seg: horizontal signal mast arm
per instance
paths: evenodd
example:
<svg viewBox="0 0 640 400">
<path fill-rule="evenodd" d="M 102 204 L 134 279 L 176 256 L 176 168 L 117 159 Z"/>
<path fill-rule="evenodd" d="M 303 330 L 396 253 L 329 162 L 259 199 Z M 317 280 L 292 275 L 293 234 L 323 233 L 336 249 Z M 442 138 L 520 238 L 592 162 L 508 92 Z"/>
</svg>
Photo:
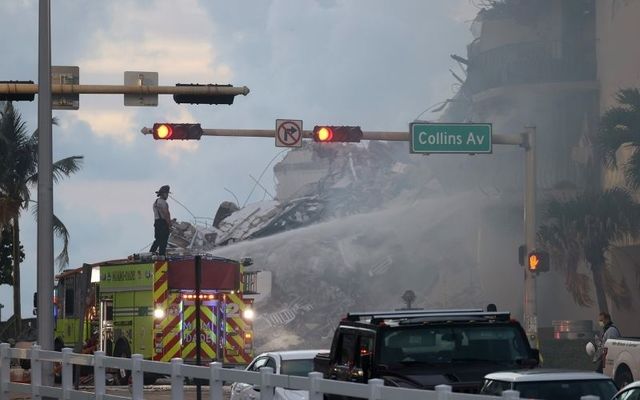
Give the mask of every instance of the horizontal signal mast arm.
<svg viewBox="0 0 640 400">
<path fill-rule="evenodd" d="M 271 130 L 262 129 L 258 130 L 246 129 L 203 129 L 202 135 L 211 136 L 244 137 L 259 137 L 274 138 L 275 132 Z M 407 132 L 378 131 L 363 131 L 363 135 L 362 140 L 376 140 L 399 141 L 410 141 L 410 134 Z M 500 135 L 494 134 L 491 141 L 495 144 L 522 145 L 526 142 L 522 135 Z M 313 131 L 304 130 L 302 134 L 302 138 L 313 138 Z M 154 134 L 150 128 L 145 127 L 140 130 L 144 134 Z"/>
<path fill-rule="evenodd" d="M 52 84 L 52 94 L 176 94 L 199 95 L 246 95 L 250 92 L 249 88 L 245 86 L 239 87 L 215 86 L 204 85 L 202 86 L 167 86 L 123 85 L 96 85 Z M 38 94 L 38 84 L 30 84 L 0 83 L 0 94 Z"/>
<path fill-rule="evenodd" d="M 202 135 L 209 136 L 247 137 L 259 137 L 274 138 L 276 132 L 272 129 L 270 130 L 260 129 L 259 130 L 253 129 L 203 129 Z M 372 132 L 363 132 L 363 136 L 362 140 L 377 140 L 400 141 L 409 141 L 409 134 L 406 132 L 390 132 L 374 131 Z M 313 138 L 313 131 L 304 130 L 302 133 L 302 138 Z M 140 130 L 144 134 L 153 134 L 152 129 L 145 127 Z"/>
</svg>

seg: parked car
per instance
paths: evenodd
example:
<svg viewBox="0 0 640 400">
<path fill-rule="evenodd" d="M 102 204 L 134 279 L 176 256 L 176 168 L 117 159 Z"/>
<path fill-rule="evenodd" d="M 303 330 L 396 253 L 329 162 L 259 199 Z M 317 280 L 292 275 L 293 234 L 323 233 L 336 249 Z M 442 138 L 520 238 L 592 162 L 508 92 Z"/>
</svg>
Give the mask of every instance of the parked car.
<svg viewBox="0 0 640 400">
<path fill-rule="evenodd" d="M 318 353 L 329 351 L 327 350 L 295 350 L 291 351 L 280 351 L 263 353 L 254 358 L 245 370 L 257 372 L 264 367 L 269 367 L 273 368 L 275 374 L 302 376 L 306 377 L 309 372 L 313 372 L 314 358 Z M 260 387 L 246 383 L 236 382 L 231 386 L 231 396 L 230 400 L 259 400 L 260 396 Z M 307 391 L 291 390 L 286 388 L 276 387 L 274 395 L 274 400 L 305 400 L 309 397 Z"/>
<path fill-rule="evenodd" d="M 541 369 L 536 369 L 516 371 L 508 371 L 491 373 L 485 376 L 484 383 L 480 393 L 491 395 L 501 395 L 504 390 L 519 390 L 521 398 L 552 400 L 580 400 L 581 396 L 592 395 L 597 396 L 601 399 L 610 399 L 615 395 L 617 388 L 613 380 L 606 375 L 594 372 L 551 369 Z"/>
<path fill-rule="evenodd" d="M 640 381 L 636 381 L 622 388 L 615 396 L 612 400 L 640 400 Z"/>
</svg>

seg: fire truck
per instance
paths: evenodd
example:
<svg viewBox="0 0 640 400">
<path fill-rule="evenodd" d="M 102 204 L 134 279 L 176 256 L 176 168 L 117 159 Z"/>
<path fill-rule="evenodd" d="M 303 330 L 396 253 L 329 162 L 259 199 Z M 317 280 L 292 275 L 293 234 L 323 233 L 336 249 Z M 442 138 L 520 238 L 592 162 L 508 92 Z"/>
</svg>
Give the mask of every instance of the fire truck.
<svg viewBox="0 0 640 400">
<path fill-rule="evenodd" d="M 252 303 L 256 293 L 256 272 L 245 270 L 252 260 L 243 258 L 242 262 L 212 256 L 180 256 L 158 257 L 146 253 L 124 259 L 89 264 L 77 269 L 65 271 L 58 276 L 54 291 L 55 350 L 65 347 L 83 348 L 88 343 L 112 356 L 129 357 L 137 352 L 149 360 L 168 361 L 176 357 L 183 358 L 186 363 L 194 363 L 197 358 L 196 305 L 198 292 L 200 305 L 200 358 L 202 362 L 219 361 L 229 366 L 249 364 L 253 356 Z M 127 383 L 131 372 L 122 370 L 115 379 L 120 383 Z"/>
</svg>

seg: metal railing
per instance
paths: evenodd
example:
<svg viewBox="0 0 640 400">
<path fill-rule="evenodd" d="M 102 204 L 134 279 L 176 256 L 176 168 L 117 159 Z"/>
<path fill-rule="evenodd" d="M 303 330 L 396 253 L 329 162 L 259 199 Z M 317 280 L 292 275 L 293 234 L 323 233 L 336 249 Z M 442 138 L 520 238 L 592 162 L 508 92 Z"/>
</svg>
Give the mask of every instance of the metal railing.
<svg viewBox="0 0 640 400">
<path fill-rule="evenodd" d="M 110 400 L 143 399 L 144 391 L 144 373 L 152 373 L 169 376 L 171 384 L 171 400 L 180 400 L 184 398 L 184 378 L 205 380 L 209 382 L 209 390 L 208 399 L 213 400 L 222 400 L 224 395 L 223 386 L 226 382 L 242 382 L 258 386 L 260 390 L 260 400 L 273 400 L 276 387 L 307 391 L 309 395 L 309 400 L 324 400 L 324 394 L 329 394 L 374 400 L 390 400 L 402 398 L 404 400 L 494 400 L 494 396 L 457 393 L 452 392 L 450 386 L 438 385 L 434 391 L 384 386 L 382 379 L 370 379 L 367 384 L 344 382 L 323 379 L 320 372 L 311 372 L 307 377 L 291 376 L 274 374 L 272 368 L 263 368 L 258 372 L 229 369 L 223 369 L 221 363 L 213 362 L 207 367 L 184 364 L 181 358 L 172 359 L 170 363 L 144 360 L 142 355 L 136 353 L 130 358 L 110 357 L 100 350 L 93 355 L 73 353 L 71 348 L 64 348 L 61 352 L 41 350 L 36 344 L 30 349 L 22 349 L 10 348 L 9 344 L 3 342 L 0 346 L 0 399 L 6 399 L 11 394 L 20 393 L 30 395 L 35 399 L 45 396 L 68 400 L 85 399 Z M 125 369 L 131 371 L 130 397 L 106 394 L 106 377 L 107 369 Z M 94 367 L 94 392 L 75 389 L 72 380 L 74 365 Z M 31 359 L 31 383 L 10 382 L 10 369 L 11 359 Z M 52 363 L 61 363 L 62 382 L 60 386 L 42 386 L 42 364 L 47 362 Z M 500 398 L 507 399 L 519 399 L 519 393 L 515 391 L 505 391 Z M 583 396 L 580 400 L 599 400 L 594 396 Z"/>
</svg>

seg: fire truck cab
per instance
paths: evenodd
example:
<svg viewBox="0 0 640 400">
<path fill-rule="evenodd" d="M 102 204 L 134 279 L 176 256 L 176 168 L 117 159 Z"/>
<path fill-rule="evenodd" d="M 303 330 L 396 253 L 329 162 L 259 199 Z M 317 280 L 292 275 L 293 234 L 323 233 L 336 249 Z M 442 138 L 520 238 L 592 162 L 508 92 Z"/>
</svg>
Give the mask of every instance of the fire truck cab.
<svg viewBox="0 0 640 400">
<path fill-rule="evenodd" d="M 196 256 L 173 256 L 158 258 L 149 254 L 133 255 L 125 260 L 115 260 L 85 265 L 81 268 L 65 271 L 58 276 L 54 292 L 55 348 L 88 346 L 93 343 L 108 355 L 126 357 L 136 353 L 149 360 L 168 361 L 179 356 L 189 363 L 196 361 L 196 290 L 199 285 L 200 316 L 200 357 L 202 362 L 220 361 L 228 365 L 247 365 L 253 357 L 252 303 L 256 293 L 256 271 L 244 271 L 250 262 L 242 262 L 208 255 L 199 257 L 200 276 L 196 277 Z M 127 383 L 130 371 L 122 371 L 119 381 Z"/>
</svg>

